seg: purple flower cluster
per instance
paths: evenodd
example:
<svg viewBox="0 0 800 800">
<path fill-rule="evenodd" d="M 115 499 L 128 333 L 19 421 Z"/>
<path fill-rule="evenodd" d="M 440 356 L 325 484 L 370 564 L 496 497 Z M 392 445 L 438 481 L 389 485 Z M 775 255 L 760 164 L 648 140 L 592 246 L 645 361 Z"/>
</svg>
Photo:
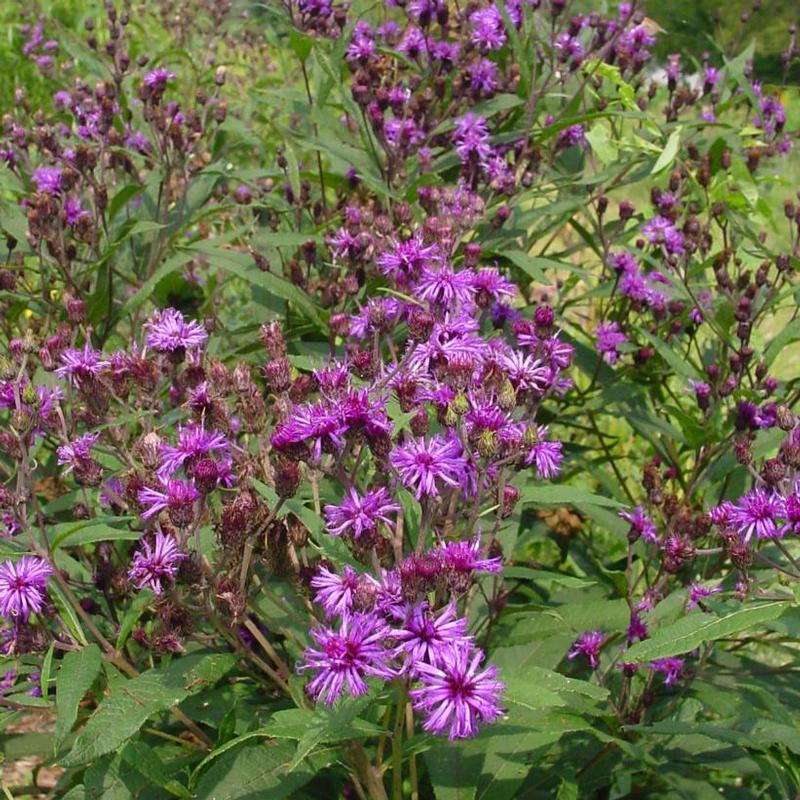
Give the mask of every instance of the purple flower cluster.
<svg viewBox="0 0 800 800">
<path fill-rule="evenodd" d="M 494 666 L 478 671 L 483 655 L 467 632 L 467 619 L 458 616 L 453 602 L 435 613 L 426 600 L 408 601 L 420 580 L 435 582 L 447 568 L 464 571 L 499 569 L 499 564 L 477 558 L 474 550 L 448 544 L 412 562 L 404 562 L 397 573 L 384 573 L 377 579 L 368 574 L 360 575 L 347 566 L 339 577 L 323 566 L 311 582 L 316 602 L 323 606 L 328 618 L 338 617 L 340 622 L 311 630 L 316 645 L 306 649 L 300 671 L 311 670 L 315 675 L 306 687 L 311 696 L 331 706 L 346 688 L 351 696 L 364 695 L 368 689 L 366 678 L 373 677 L 386 680 L 405 678 L 415 686 L 410 692 L 414 709 L 424 714 L 423 728 L 437 734 L 447 733 L 451 739 L 475 736 L 481 723 L 491 723 L 501 714 L 500 699 L 503 689 Z"/>
</svg>

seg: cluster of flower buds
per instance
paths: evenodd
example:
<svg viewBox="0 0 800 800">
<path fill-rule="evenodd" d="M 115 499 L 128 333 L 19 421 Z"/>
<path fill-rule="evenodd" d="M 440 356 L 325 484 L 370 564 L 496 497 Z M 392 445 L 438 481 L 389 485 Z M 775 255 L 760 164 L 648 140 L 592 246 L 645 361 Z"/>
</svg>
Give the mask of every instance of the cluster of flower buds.
<svg viewBox="0 0 800 800">
<path fill-rule="evenodd" d="M 598 13 L 566 17 L 562 3 L 545 3 L 533 0 L 499 3 L 473 3 L 461 10 L 453 10 L 438 0 L 403 3 L 405 18 L 389 19 L 375 29 L 362 19 L 357 23 L 345 54 L 352 73 L 352 93 L 386 158 L 386 176 L 390 183 L 406 174 L 405 160 L 413 154 L 423 169 L 430 164 L 433 156 L 456 146 L 470 185 L 480 182 L 499 194 L 514 194 L 521 175 L 528 184 L 545 156 L 526 133 L 511 139 L 505 134 L 501 145 L 492 144 L 487 119 L 468 111 L 474 104 L 502 93 L 516 94 L 523 76 L 519 64 L 506 56 L 512 48 L 510 32 L 536 40 L 536 57 L 542 62 L 541 88 L 531 102 L 529 122 L 543 113 L 545 127 L 555 123 L 555 115 L 541 103 L 539 108 L 534 100 L 564 89 L 587 61 L 601 60 L 615 67 L 625 76 L 638 74 L 650 58 L 649 48 L 654 42 L 640 15 L 623 3 L 616 17 L 604 18 Z M 555 151 L 586 143 L 583 126 L 578 124 L 561 129 L 551 142 Z M 448 134 L 442 123 L 460 115 L 455 134 Z M 503 117 L 492 123 L 500 128 Z"/>
<path fill-rule="evenodd" d="M 172 209 L 184 201 L 194 176 L 211 163 L 210 138 L 226 115 L 226 107 L 218 92 L 225 79 L 215 81 L 212 93 L 197 91 L 193 103 L 183 105 L 169 98 L 169 87 L 176 75 L 165 67 L 151 68 L 145 55 L 131 65 L 128 36 L 129 14 L 116 12 L 113 3 L 107 3 L 105 24 L 107 41 L 101 48 L 93 19 L 86 20 L 87 42 L 105 61 L 110 77 L 91 85 L 71 64 L 65 64 L 65 76 L 69 78 L 52 96 L 52 109 L 32 109 L 24 89 L 18 89 L 16 111 L 3 116 L 4 140 L 0 146 L 0 159 L 15 177 L 25 218 L 29 248 L 44 258 L 43 269 L 52 270 L 76 295 L 89 290 L 95 275 L 84 265 L 135 232 L 131 227 L 137 221 L 164 226 Z M 148 172 L 161 172 L 161 188 L 156 209 L 141 209 L 141 193 L 145 191 Z M 56 53 L 57 41 L 42 42 L 42 22 L 34 28 L 25 50 L 35 47 Z M 150 248 L 148 270 L 153 270 L 162 254 L 156 241 Z M 139 86 L 136 98 L 124 96 L 128 84 Z"/>
</svg>

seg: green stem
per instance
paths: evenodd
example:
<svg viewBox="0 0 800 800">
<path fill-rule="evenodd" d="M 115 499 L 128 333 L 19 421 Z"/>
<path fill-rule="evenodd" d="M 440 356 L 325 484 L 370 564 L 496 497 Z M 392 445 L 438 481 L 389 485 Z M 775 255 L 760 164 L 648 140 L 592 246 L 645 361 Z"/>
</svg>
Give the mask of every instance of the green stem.
<svg viewBox="0 0 800 800">
<path fill-rule="evenodd" d="M 406 701 L 405 692 L 400 686 L 396 714 L 394 733 L 392 741 L 392 794 L 393 800 L 403 800 L 402 783 L 402 741 L 403 727 L 405 719 L 405 707 Z"/>
</svg>

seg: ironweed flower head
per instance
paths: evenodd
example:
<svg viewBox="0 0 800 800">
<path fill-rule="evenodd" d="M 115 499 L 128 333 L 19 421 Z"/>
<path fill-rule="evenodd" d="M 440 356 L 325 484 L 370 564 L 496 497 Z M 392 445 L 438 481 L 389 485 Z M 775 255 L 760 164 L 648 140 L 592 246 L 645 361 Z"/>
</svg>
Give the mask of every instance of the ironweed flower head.
<svg viewBox="0 0 800 800">
<path fill-rule="evenodd" d="M 155 314 L 146 324 L 148 331 L 146 339 L 147 345 L 158 352 L 170 354 L 182 354 L 186 351 L 196 350 L 203 347 L 208 338 L 206 330 L 196 321 L 186 321 L 182 313 L 174 308 L 167 308 Z"/>
<path fill-rule="evenodd" d="M 144 539 L 140 550 L 135 553 L 128 575 L 129 579 L 139 589 L 146 587 L 150 588 L 157 596 L 163 592 L 163 582 L 174 579 L 181 561 L 187 558 L 186 554 L 181 552 L 173 536 L 157 531 L 152 544 L 148 537 Z"/>
<path fill-rule="evenodd" d="M 310 632 L 318 647 L 308 647 L 304 653 L 304 662 L 299 669 L 312 671 L 316 674 L 305 689 L 314 699 L 321 700 L 327 705 L 333 705 L 346 686 L 351 696 L 359 696 L 367 693 L 366 677 L 374 677 L 384 680 L 391 680 L 396 674 L 389 664 L 389 653 L 386 648 L 389 630 L 384 622 L 374 614 L 348 614 L 343 617 L 338 628 L 316 628 Z"/>
<path fill-rule="evenodd" d="M 599 665 L 599 657 L 600 651 L 605 642 L 605 635 L 600 631 L 589 631 L 581 634 L 578 639 L 573 645 L 567 656 L 571 660 L 581 656 L 585 657 L 593 669 L 597 669 Z"/>
<path fill-rule="evenodd" d="M 44 603 L 47 584 L 53 571 L 50 565 L 40 557 L 24 555 L 17 561 L 7 561 L 0 565 L 0 613 L 8 618 L 22 622 L 27 622 L 31 614 L 41 612 Z"/>
<path fill-rule="evenodd" d="M 443 734 L 447 731 L 449 739 L 469 738 L 477 735 L 481 723 L 492 723 L 502 715 L 500 700 L 505 687 L 497 678 L 497 668 L 493 665 L 480 670 L 484 655 L 482 651 L 460 644 L 443 653 L 438 665 L 419 663 L 417 669 L 420 686 L 409 693 L 415 710 L 425 713 L 423 728 L 432 733 Z"/>
</svg>

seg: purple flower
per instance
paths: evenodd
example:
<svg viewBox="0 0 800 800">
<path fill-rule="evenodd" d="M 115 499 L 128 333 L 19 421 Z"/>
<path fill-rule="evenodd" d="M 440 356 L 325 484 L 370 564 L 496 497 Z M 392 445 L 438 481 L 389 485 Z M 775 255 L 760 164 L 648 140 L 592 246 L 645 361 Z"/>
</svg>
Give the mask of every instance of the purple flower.
<svg viewBox="0 0 800 800">
<path fill-rule="evenodd" d="M 783 532 L 789 531 L 796 533 L 800 533 L 800 497 L 796 494 L 790 494 L 785 499 L 785 514 L 787 522 Z"/>
<path fill-rule="evenodd" d="M 303 443 L 310 443 L 312 455 L 315 461 L 319 461 L 323 452 L 338 452 L 344 447 L 344 436 L 347 432 L 347 426 L 341 418 L 341 414 L 327 402 L 320 402 L 312 405 L 296 406 L 288 420 L 277 427 L 271 438 L 272 446 L 279 450 Z"/>
<path fill-rule="evenodd" d="M 603 359 L 606 363 L 611 365 L 617 362 L 620 354 L 617 349 L 617 346 L 627 341 L 627 337 L 621 331 L 619 325 L 615 322 L 609 323 L 601 323 L 596 330 L 597 344 L 596 342 L 597 351 L 602 354 Z"/>
<path fill-rule="evenodd" d="M 60 356 L 62 366 L 56 369 L 56 376 L 63 378 L 69 378 L 74 385 L 85 379 L 98 376 L 105 367 L 109 366 L 109 362 L 102 358 L 103 354 L 93 349 L 87 342 L 82 350 L 68 348 Z"/>
<path fill-rule="evenodd" d="M 334 536 L 339 536 L 349 531 L 356 540 L 366 532 L 374 532 L 379 521 L 390 527 L 395 523 L 389 515 L 402 509 L 399 505 L 391 501 L 388 490 L 383 486 L 360 495 L 354 487 L 349 489 L 341 505 L 326 505 L 324 509 L 327 530 Z"/>
<path fill-rule="evenodd" d="M 697 582 L 693 582 L 690 587 L 688 595 L 687 610 L 691 610 L 697 607 L 702 599 L 709 597 L 722 591 L 722 585 L 710 586 L 705 586 Z"/>
<path fill-rule="evenodd" d="M 429 438 L 411 439 L 391 452 L 390 460 L 404 486 L 413 491 L 417 500 L 430 495 L 438 496 L 441 483 L 454 488 L 458 486 L 465 464 L 458 445 L 451 440 L 440 436 L 436 436 Z"/>
<path fill-rule="evenodd" d="M 477 301 L 480 306 L 481 302 L 481 295 L 485 295 L 498 302 L 508 298 L 514 298 L 517 293 L 517 288 L 515 284 L 502 276 L 497 268 L 486 267 L 476 271 L 473 281 L 473 285 L 478 295 Z"/>
<path fill-rule="evenodd" d="M 41 679 L 41 671 L 33 671 L 28 677 L 28 682 L 32 687 L 27 691 L 27 695 L 33 697 L 42 697 L 42 692 L 40 683 Z"/>
<path fill-rule="evenodd" d="M 58 465 L 68 465 L 63 474 L 67 474 L 73 470 L 81 461 L 89 458 L 91 449 L 99 437 L 100 433 L 87 433 L 72 442 L 57 448 Z"/>
<path fill-rule="evenodd" d="M 346 52 L 346 59 L 350 62 L 359 62 L 366 65 L 377 53 L 377 48 L 374 40 L 365 36 L 356 37 L 354 36 L 349 45 Z"/>
<path fill-rule="evenodd" d="M 478 733 L 480 723 L 492 723 L 501 715 L 500 698 L 505 687 L 497 678 L 497 668 L 492 665 L 479 672 L 484 655 L 481 650 L 472 650 L 467 646 L 450 647 L 447 652 L 443 652 L 438 665 L 420 663 L 417 667 L 418 676 L 422 686 L 409 692 L 415 710 L 425 712 L 424 730 L 441 735 L 448 730 L 450 740 L 473 737 Z"/>
<path fill-rule="evenodd" d="M 393 635 L 398 644 L 396 654 L 405 656 L 405 663 L 402 671 L 413 675 L 417 674 L 419 665 L 425 663 L 441 667 L 451 647 L 467 649 L 471 646 L 472 638 L 467 633 L 468 620 L 464 617 L 457 617 L 455 605 L 450 603 L 438 616 L 434 616 L 426 601 L 414 607 L 403 628 L 394 631 Z"/>
<path fill-rule="evenodd" d="M 697 403 L 699 408 L 704 411 L 708 409 L 712 390 L 706 382 L 690 380 L 690 384 L 694 390 Z"/>
<path fill-rule="evenodd" d="M 31 176 L 38 192 L 54 195 L 60 195 L 61 189 L 62 171 L 56 167 L 44 166 L 36 169 Z"/>
<path fill-rule="evenodd" d="M 225 436 L 218 432 L 205 431 L 204 426 L 191 421 L 184 427 L 178 426 L 178 442 L 176 447 L 163 443 L 160 450 L 161 462 L 158 472 L 159 478 L 163 481 L 168 479 L 189 462 L 194 462 L 216 452 L 227 455 L 228 442 Z"/>
<path fill-rule="evenodd" d="M 498 574 L 502 571 L 502 557 L 482 558 L 480 554 L 481 549 L 480 532 L 472 540 L 448 542 L 439 547 L 438 555 L 444 569 L 457 575 L 468 575 L 475 571 L 480 571 L 489 573 Z"/>
<path fill-rule="evenodd" d="M 378 331 L 384 332 L 394 326 L 397 318 L 401 311 L 401 304 L 394 298 L 370 298 L 359 313 L 350 317 L 351 322 L 349 336 L 361 339 L 371 337 Z"/>
<path fill-rule="evenodd" d="M 468 164 L 472 161 L 482 164 L 487 161 L 492 151 L 489 141 L 490 137 L 485 117 L 476 115 L 471 111 L 454 121 L 455 128 L 454 139 L 457 152 L 463 164 Z"/>
<path fill-rule="evenodd" d="M 573 645 L 566 657 L 571 660 L 574 659 L 580 655 L 586 658 L 593 669 L 597 669 L 599 665 L 599 653 L 605 641 L 605 635 L 600 631 L 589 631 L 581 634 L 578 639 Z"/>
<path fill-rule="evenodd" d="M 584 146 L 587 142 L 585 134 L 585 127 L 581 124 L 574 124 L 559 131 L 556 142 L 557 149 L 565 149 L 574 146 Z"/>
<path fill-rule="evenodd" d="M 583 59 L 585 54 L 583 46 L 579 38 L 565 31 L 555 38 L 554 47 L 555 51 L 559 54 L 559 59 L 562 63 L 571 62 L 577 67 Z"/>
<path fill-rule="evenodd" d="M 141 515 L 142 519 L 150 519 L 162 511 L 167 510 L 184 518 L 188 515 L 195 501 L 201 496 L 193 484 L 178 480 L 169 480 L 163 486 L 162 490 L 154 489 L 148 487 L 140 490 L 138 496 L 139 502 L 149 507 Z"/>
<path fill-rule="evenodd" d="M 646 623 L 636 611 L 631 612 L 629 625 L 626 632 L 627 641 L 628 645 L 632 644 L 636 639 L 644 640 L 649 636 L 648 627 Z"/>
<path fill-rule="evenodd" d="M 48 580 L 53 571 L 50 565 L 44 560 L 38 557 L 25 555 L 15 562 L 9 560 L 0 565 L 0 614 L 23 622 L 27 621 L 31 613 L 39 613 L 42 609 Z"/>
<path fill-rule="evenodd" d="M 642 506 L 638 506 L 631 511 L 620 511 L 619 516 L 630 523 L 630 527 L 629 538 L 636 539 L 641 538 L 650 543 L 656 543 L 658 540 L 658 530 L 656 525 L 650 517 L 646 515 Z"/>
<path fill-rule="evenodd" d="M 785 515 L 784 501 L 778 494 L 759 487 L 741 497 L 738 504 L 733 506 L 730 510 L 728 521 L 733 527 L 737 528 L 739 534 L 745 542 L 749 542 L 754 532 L 759 539 L 779 538 L 782 534 L 776 523 L 776 518 Z"/>
<path fill-rule="evenodd" d="M 366 677 L 371 676 L 390 681 L 396 674 L 387 664 L 388 654 L 383 646 L 391 632 L 383 621 L 375 615 L 357 614 L 344 616 L 338 631 L 331 628 L 317 628 L 310 632 L 319 649 L 309 647 L 304 651 L 305 663 L 300 669 L 311 669 L 317 673 L 307 687 L 308 693 L 315 699 L 321 699 L 328 705 L 332 705 L 342 692 L 346 683 L 351 696 L 359 696 L 367 693 Z"/>
<path fill-rule="evenodd" d="M 22 530 L 22 528 L 19 522 L 13 513 L 9 511 L 0 512 L 0 537 L 5 538 L 10 538 L 14 536 Z"/>
<path fill-rule="evenodd" d="M 471 40 L 480 50 L 498 50 L 505 44 L 507 37 L 504 21 L 498 9 L 494 5 L 474 12 L 469 16 L 469 21 L 472 27 Z"/>
<path fill-rule="evenodd" d="M 377 257 L 376 262 L 382 273 L 399 285 L 404 285 L 411 281 L 417 280 L 423 269 L 431 267 L 439 261 L 439 248 L 435 245 L 424 245 L 421 234 L 418 230 L 411 239 L 404 241 L 390 240 L 391 248 Z"/>
<path fill-rule="evenodd" d="M 756 127 L 763 128 L 766 133 L 773 135 L 783 129 L 786 121 L 786 116 L 784 107 L 776 95 L 770 95 L 760 99 L 760 108 L 761 114 L 754 117 L 754 123 Z"/>
<path fill-rule="evenodd" d="M 663 246 L 668 253 L 673 254 L 682 254 L 684 250 L 684 237 L 682 233 L 678 231 L 670 219 L 662 216 L 658 216 L 649 221 L 642 226 L 642 231 L 650 242 L 655 245 Z"/>
<path fill-rule="evenodd" d="M 470 72 L 470 87 L 473 91 L 489 93 L 493 92 L 497 89 L 498 83 L 498 69 L 495 63 L 487 59 L 481 59 L 471 65 Z"/>
<path fill-rule="evenodd" d="M 171 307 L 156 312 L 153 316 L 145 325 L 148 329 L 147 344 L 158 352 L 167 353 L 181 353 L 187 350 L 195 350 L 201 348 L 206 342 L 208 335 L 204 327 L 195 321 L 187 322 L 181 312 Z"/>
<path fill-rule="evenodd" d="M 436 60 L 440 61 L 445 70 L 449 70 L 453 68 L 458 60 L 460 52 L 460 44 L 456 42 L 449 43 L 441 40 L 436 40 L 431 43 L 430 48 L 431 57 Z"/>
<path fill-rule="evenodd" d="M 141 549 L 134 554 L 132 565 L 128 573 L 129 579 L 140 589 L 148 586 L 157 596 L 163 592 L 162 580 L 174 579 L 181 561 L 187 558 L 186 554 L 180 551 L 174 537 L 160 532 L 156 532 L 153 547 L 147 538 L 143 540 Z"/>
<path fill-rule="evenodd" d="M 650 668 L 664 676 L 664 681 L 665 685 L 673 685 L 681 678 L 684 665 L 684 660 L 676 657 L 668 657 L 650 662 Z"/>
<path fill-rule="evenodd" d="M 99 499 L 101 504 L 108 507 L 121 506 L 125 504 L 124 495 L 125 487 L 118 478 L 112 477 L 105 482 L 105 488 L 100 492 Z"/>
<path fill-rule="evenodd" d="M 164 67 L 159 67 L 146 74 L 143 81 L 145 86 L 152 90 L 164 90 L 168 81 L 175 77 L 176 74 Z"/>
<path fill-rule="evenodd" d="M 706 66 L 704 69 L 704 91 L 707 92 L 716 86 L 720 76 L 719 69 L 711 66 Z"/>
<path fill-rule="evenodd" d="M 141 131 L 132 131 L 125 141 L 125 146 L 145 156 L 150 150 L 150 143 L 146 136 Z"/>
<path fill-rule="evenodd" d="M 440 0 L 411 0 L 407 6 L 407 12 L 416 23 L 422 21 L 423 25 L 428 25 L 435 16 L 439 8 Z"/>
<path fill-rule="evenodd" d="M 665 72 L 669 80 L 674 83 L 678 80 L 681 74 L 681 67 L 680 62 L 681 58 L 681 54 L 671 54 L 667 56 L 668 60 Z"/>
<path fill-rule="evenodd" d="M 69 196 L 64 200 L 64 210 L 66 217 L 66 221 L 67 225 L 72 226 L 76 225 L 81 219 L 89 217 L 89 213 L 83 208 L 80 199 L 75 197 Z"/>
<path fill-rule="evenodd" d="M 501 358 L 501 366 L 507 371 L 509 379 L 514 387 L 522 391 L 533 390 L 539 393 L 543 393 L 550 384 L 552 375 L 550 367 L 533 357 L 516 350 Z"/>
<path fill-rule="evenodd" d="M 535 435 L 535 440 L 523 459 L 526 467 L 535 464 L 538 478 L 543 479 L 549 479 L 559 474 L 563 459 L 562 444 L 559 440 L 547 440 L 548 430 L 547 426 L 537 426 L 533 431 Z"/>
<path fill-rule="evenodd" d="M 426 43 L 425 36 L 419 28 L 409 26 L 398 44 L 396 48 L 399 52 L 404 53 L 411 59 L 417 58 L 426 48 Z"/>
<path fill-rule="evenodd" d="M 353 594 L 359 585 L 359 576 L 352 567 L 345 565 L 341 574 L 339 575 L 330 571 L 326 566 L 322 565 L 315 576 L 311 580 L 311 587 L 316 589 L 315 602 L 322 606 L 327 617 L 343 616 L 352 610 L 353 600 Z"/>
<path fill-rule="evenodd" d="M 524 425 L 514 422 L 511 415 L 493 403 L 472 398 L 474 407 L 464 415 L 464 420 L 471 439 L 478 440 L 487 433 L 495 435 L 498 441 L 511 446 L 516 446 L 521 442 L 524 431 Z"/>
<path fill-rule="evenodd" d="M 470 302 L 475 292 L 473 274 L 468 271 L 455 272 L 449 264 L 444 264 L 436 270 L 428 268 L 423 269 L 422 275 L 415 289 L 420 299 L 453 310 Z"/>
</svg>

